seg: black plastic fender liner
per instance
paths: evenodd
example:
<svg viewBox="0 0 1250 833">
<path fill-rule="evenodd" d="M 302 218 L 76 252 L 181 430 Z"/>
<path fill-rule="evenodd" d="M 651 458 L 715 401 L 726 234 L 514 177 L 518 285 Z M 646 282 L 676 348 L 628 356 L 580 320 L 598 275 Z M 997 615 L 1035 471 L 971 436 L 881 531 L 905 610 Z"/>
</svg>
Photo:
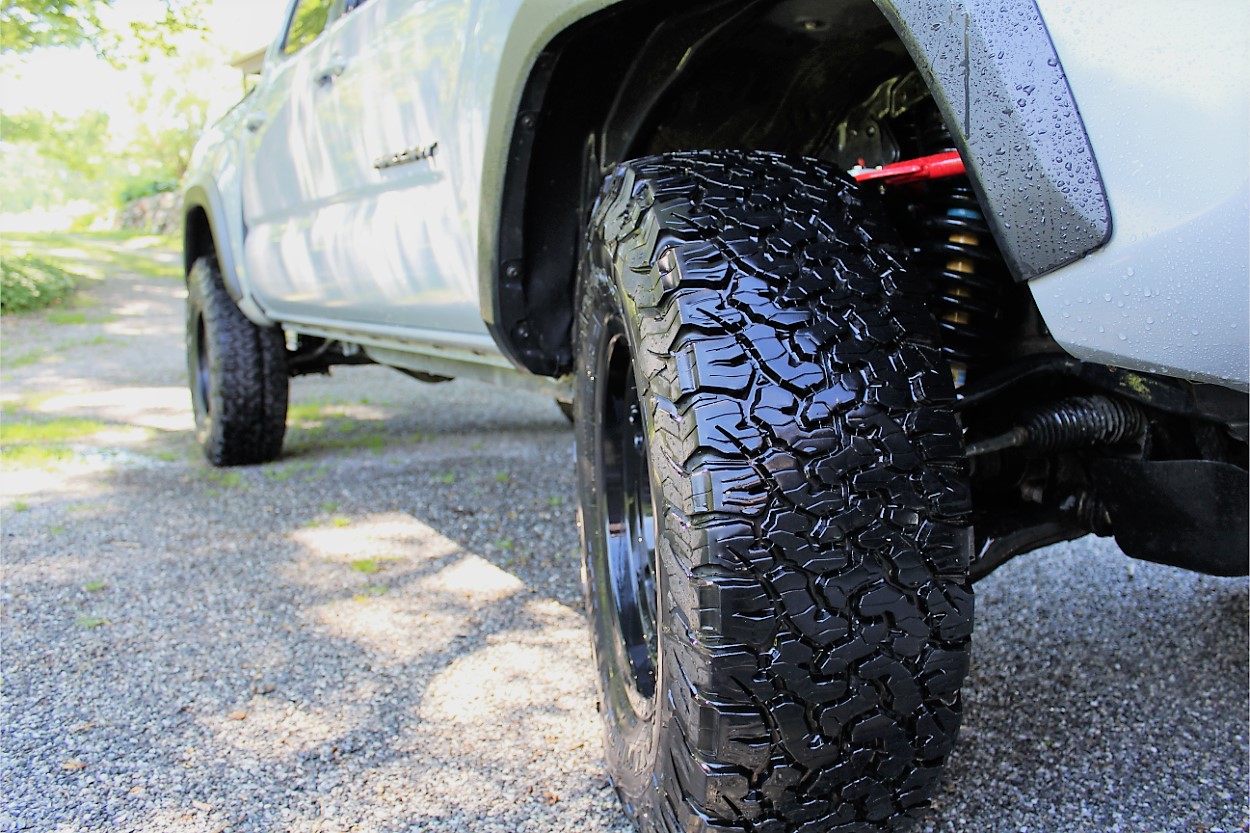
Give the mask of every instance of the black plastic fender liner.
<svg viewBox="0 0 1250 833">
<path fill-rule="evenodd" d="M 1250 479 L 1246 471 L 1230 463 L 1199 460 L 1152 461 L 1100 460 L 1092 468 L 1100 499 L 1105 503 L 1110 514 L 1116 542 L 1128 556 L 1217 576 L 1250 576 L 1250 539 L 1247 535 L 1250 506 Z"/>
<path fill-rule="evenodd" d="M 1110 240 L 1112 220 L 1107 196 L 1086 130 L 1040 11 L 1033 0 L 874 0 L 899 34 L 928 85 L 959 148 L 1002 253 L 1016 280 L 1031 280 L 1085 256 Z"/>
<path fill-rule="evenodd" d="M 237 277 L 237 267 L 224 229 L 219 227 L 221 219 L 227 216 L 225 204 L 214 182 L 196 183 L 187 188 L 183 195 L 183 208 L 184 218 L 183 239 L 184 275 L 189 275 L 195 262 L 199 257 L 210 255 L 215 257 L 219 266 L 224 287 L 232 299 L 238 302 L 243 293 Z M 204 226 L 190 220 L 197 210 L 204 214 Z M 207 240 L 203 237 L 207 230 Z"/>
</svg>

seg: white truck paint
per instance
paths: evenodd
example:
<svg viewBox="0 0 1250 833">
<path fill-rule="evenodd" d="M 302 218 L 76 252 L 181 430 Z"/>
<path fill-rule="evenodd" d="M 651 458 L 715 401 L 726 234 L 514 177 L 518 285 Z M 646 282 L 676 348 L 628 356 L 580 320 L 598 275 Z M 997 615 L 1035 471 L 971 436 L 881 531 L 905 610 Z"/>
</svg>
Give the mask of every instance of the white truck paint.
<svg viewBox="0 0 1250 833">
<path fill-rule="evenodd" d="M 1140 3 L 1078 4 L 1062 0 L 1041 0 L 1039 6 L 1062 60 L 1103 175 L 1113 218 L 1112 240 L 1080 261 L 1030 283 L 1030 288 L 1049 329 L 1062 348 L 1079 358 L 1133 369 L 1247 389 L 1250 382 L 1250 142 L 1250 4 L 1234 1 L 1204 4 L 1204 13 L 1162 0 Z"/>
</svg>

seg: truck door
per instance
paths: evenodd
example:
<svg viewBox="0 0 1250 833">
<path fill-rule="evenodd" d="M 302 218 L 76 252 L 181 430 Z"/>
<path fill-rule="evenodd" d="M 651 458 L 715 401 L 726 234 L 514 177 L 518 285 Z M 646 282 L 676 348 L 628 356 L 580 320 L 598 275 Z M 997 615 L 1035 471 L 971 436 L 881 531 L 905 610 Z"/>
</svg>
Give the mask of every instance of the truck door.
<svg viewBox="0 0 1250 833">
<path fill-rule="evenodd" d="M 321 58 L 333 77 L 316 86 L 315 107 L 318 141 L 329 163 L 323 178 L 318 178 L 310 233 L 324 269 L 334 276 L 333 296 L 322 317 L 358 326 L 485 335 L 477 299 L 476 255 L 477 189 L 457 188 L 457 166 L 464 164 L 452 139 L 458 105 L 458 72 L 466 47 L 468 3 L 457 0 L 349 0 L 341 17 L 326 34 Z"/>
<path fill-rule="evenodd" d="M 333 165 L 316 124 L 317 93 L 324 68 L 325 39 L 322 33 L 340 10 L 343 0 L 294 0 L 280 39 L 270 50 L 260 83 L 253 93 L 242 140 L 241 177 L 245 231 L 244 258 L 250 283 L 261 305 L 271 314 L 279 317 L 295 309 L 316 309 L 325 303 L 327 288 L 334 284 L 310 232 L 318 195 L 326 190 L 326 182 Z"/>
</svg>

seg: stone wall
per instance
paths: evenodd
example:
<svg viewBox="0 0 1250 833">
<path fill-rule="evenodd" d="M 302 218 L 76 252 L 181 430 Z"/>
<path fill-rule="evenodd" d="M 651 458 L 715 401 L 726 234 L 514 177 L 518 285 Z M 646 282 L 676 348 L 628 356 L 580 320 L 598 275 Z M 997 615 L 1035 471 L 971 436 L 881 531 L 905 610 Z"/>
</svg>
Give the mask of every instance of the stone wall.
<svg viewBox="0 0 1250 833">
<path fill-rule="evenodd" d="M 118 216 L 116 228 L 144 231 L 157 234 L 174 234 L 181 228 L 181 194 L 177 192 L 165 192 L 137 199 L 127 203 Z"/>
</svg>

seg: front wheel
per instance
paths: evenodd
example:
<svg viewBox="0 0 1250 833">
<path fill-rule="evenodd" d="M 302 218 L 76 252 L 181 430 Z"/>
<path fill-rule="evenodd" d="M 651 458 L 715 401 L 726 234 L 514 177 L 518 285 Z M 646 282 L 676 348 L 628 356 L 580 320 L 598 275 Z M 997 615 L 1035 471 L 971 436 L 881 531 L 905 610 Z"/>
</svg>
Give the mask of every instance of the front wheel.
<svg viewBox="0 0 1250 833">
<path fill-rule="evenodd" d="M 197 440 L 207 460 L 215 466 L 258 464 L 277 458 L 284 438 L 289 386 L 283 335 L 278 327 L 259 327 L 244 316 L 225 289 L 215 258 L 205 256 L 195 261 L 188 275 L 186 331 L 187 362 Z"/>
<path fill-rule="evenodd" d="M 629 815 L 648 833 L 900 830 L 926 806 L 957 734 L 972 622 L 972 594 L 967 578 L 969 500 L 959 430 L 946 405 L 954 393 L 914 280 L 891 254 L 890 236 L 851 184 L 823 163 L 759 153 L 717 152 L 653 157 L 625 164 L 609 177 L 595 209 L 578 287 L 576 424 L 585 580 L 610 775 Z"/>
</svg>

